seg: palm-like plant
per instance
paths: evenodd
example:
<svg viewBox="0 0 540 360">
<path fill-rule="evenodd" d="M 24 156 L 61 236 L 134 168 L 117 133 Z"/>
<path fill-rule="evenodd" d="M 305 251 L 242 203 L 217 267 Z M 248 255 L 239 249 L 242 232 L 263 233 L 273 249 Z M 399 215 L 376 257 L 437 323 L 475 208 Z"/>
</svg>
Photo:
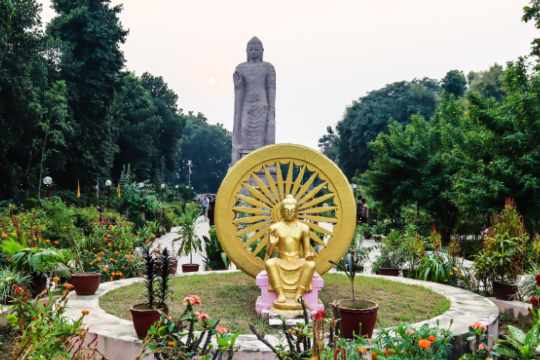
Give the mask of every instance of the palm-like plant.
<svg viewBox="0 0 540 360">
<path fill-rule="evenodd" d="M 200 238 L 196 233 L 196 222 L 201 213 L 200 207 L 195 202 L 190 202 L 185 205 L 185 209 L 179 218 L 179 238 L 175 239 L 175 241 L 180 241 L 180 246 L 178 250 L 178 256 L 186 255 L 190 255 L 190 264 L 193 263 L 192 258 L 193 251 L 202 251 L 202 242 Z"/>
<path fill-rule="evenodd" d="M 498 341 L 493 350 L 493 354 L 500 358 L 510 359 L 527 360 L 540 359 L 540 310 L 533 313 L 534 320 L 534 324 L 530 330 L 526 333 L 520 329 L 513 326 L 509 325 L 507 331 L 509 332 L 502 338 L 504 339 Z"/>
</svg>

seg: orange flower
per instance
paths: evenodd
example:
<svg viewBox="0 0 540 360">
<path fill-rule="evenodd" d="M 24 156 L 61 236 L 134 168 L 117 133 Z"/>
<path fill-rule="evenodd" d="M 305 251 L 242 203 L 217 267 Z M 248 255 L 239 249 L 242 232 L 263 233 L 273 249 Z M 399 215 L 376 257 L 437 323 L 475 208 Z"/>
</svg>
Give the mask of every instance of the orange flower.
<svg viewBox="0 0 540 360">
<path fill-rule="evenodd" d="M 197 311 L 195 314 L 197 317 L 199 321 L 207 321 L 209 319 L 209 315 L 207 313 L 203 312 L 201 312 Z"/>
<path fill-rule="evenodd" d="M 426 339 L 422 339 L 420 340 L 419 340 L 418 344 L 420 348 L 425 350 L 430 348 L 432 344 L 432 342 Z"/>
<path fill-rule="evenodd" d="M 70 284 L 72 283 L 65 282 L 63 286 L 65 290 L 72 290 L 74 289 L 74 285 Z"/>
<path fill-rule="evenodd" d="M 482 331 L 483 332 L 485 332 L 487 329 L 487 327 L 483 324 L 479 322 L 476 322 L 470 326 L 472 327 L 470 328 L 474 329 L 478 329 Z"/>
<path fill-rule="evenodd" d="M 360 345 L 357 349 L 357 352 L 360 354 L 364 354 L 368 352 L 366 351 L 368 351 L 366 347 L 360 347 Z"/>
<path fill-rule="evenodd" d="M 84 316 L 86 316 L 90 314 L 90 311 L 86 309 L 82 309 L 84 310 L 81 310 L 81 314 Z"/>
<path fill-rule="evenodd" d="M 103 272 L 107 273 L 109 271 L 109 267 L 108 266 L 104 266 L 102 270 Z"/>
<path fill-rule="evenodd" d="M 176 342 L 171 340 L 172 341 L 168 341 L 167 344 L 168 347 L 172 348 L 176 347 Z"/>
<path fill-rule="evenodd" d="M 429 341 L 432 342 L 436 341 L 436 337 L 434 335 L 430 335 L 428 338 Z"/>
<path fill-rule="evenodd" d="M 218 325 L 216 328 L 216 332 L 220 334 L 224 334 L 229 332 L 228 328 L 224 327 L 225 326 Z"/>
</svg>

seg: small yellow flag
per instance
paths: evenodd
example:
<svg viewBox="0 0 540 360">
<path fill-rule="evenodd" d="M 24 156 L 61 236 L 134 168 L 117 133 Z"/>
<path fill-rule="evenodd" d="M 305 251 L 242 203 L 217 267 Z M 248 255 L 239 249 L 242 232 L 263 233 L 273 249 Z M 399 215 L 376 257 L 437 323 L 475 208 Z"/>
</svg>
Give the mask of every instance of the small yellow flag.
<svg viewBox="0 0 540 360">
<path fill-rule="evenodd" d="M 80 198 L 81 194 L 80 187 L 80 183 L 78 179 L 77 181 L 76 197 L 76 198 Z"/>
<path fill-rule="evenodd" d="M 116 191 L 117 193 L 117 197 L 120 198 L 121 196 L 121 190 L 120 183 L 118 183 Z"/>
</svg>

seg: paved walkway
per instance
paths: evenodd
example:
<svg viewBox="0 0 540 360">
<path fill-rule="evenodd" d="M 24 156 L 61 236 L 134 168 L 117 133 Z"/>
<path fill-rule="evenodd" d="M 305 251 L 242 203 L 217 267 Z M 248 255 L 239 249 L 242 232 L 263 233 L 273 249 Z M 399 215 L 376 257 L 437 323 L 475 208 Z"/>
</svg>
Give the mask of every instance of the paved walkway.
<svg viewBox="0 0 540 360">
<path fill-rule="evenodd" d="M 210 227 L 208 219 L 204 215 L 198 218 L 196 226 L 196 234 L 201 238 L 203 251 L 194 253 L 193 256 L 193 264 L 200 264 L 200 269 L 204 270 L 205 266 L 204 259 L 205 254 L 204 249 L 204 243 L 203 236 L 209 236 L 209 231 Z M 180 245 L 180 235 L 178 234 L 179 228 L 175 227 L 168 233 L 156 239 L 151 248 L 153 249 L 159 246 L 162 249 L 166 247 L 170 251 L 176 253 Z M 181 264 L 185 264 L 190 262 L 189 256 L 177 256 L 178 264 L 177 274 L 181 272 Z M 178 239 L 177 242 L 173 240 Z"/>
</svg>

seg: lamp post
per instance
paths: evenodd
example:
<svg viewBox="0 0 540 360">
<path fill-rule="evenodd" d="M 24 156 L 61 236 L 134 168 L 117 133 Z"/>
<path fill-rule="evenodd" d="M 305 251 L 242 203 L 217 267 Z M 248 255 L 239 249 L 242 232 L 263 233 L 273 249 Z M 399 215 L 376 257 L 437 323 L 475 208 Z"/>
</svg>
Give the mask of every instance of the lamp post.
<svg viewBox="0 0 540 360">
<path fill-rule="evenodd" d="M 50 196 L 50 189 L 53 183 L 53 181 L 52 177 L 48 176 L 47 176 L 42 179 L 42 182 L 46 190 L 46 197 L 49 198 Z"/>
<path fill-rule="evenodd" d="M 110 179 L 108 179 L 105 181 L 106 195 L 106 207 L 109 207 L 110 195 L 111 194 L 112 182 Z"/>
<path fill-rule="evenodd" d="M 191 187 L 191 182 L 192 166 L 192 160 L 188 160 L 187 162 L 188 170 L 188 186 Z"/>
</svg>

